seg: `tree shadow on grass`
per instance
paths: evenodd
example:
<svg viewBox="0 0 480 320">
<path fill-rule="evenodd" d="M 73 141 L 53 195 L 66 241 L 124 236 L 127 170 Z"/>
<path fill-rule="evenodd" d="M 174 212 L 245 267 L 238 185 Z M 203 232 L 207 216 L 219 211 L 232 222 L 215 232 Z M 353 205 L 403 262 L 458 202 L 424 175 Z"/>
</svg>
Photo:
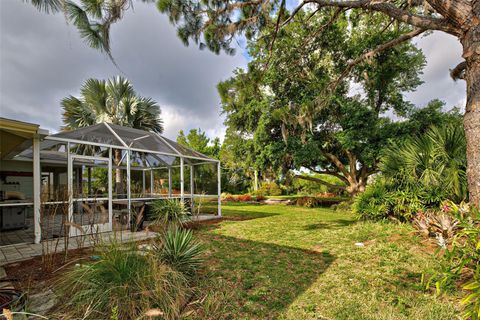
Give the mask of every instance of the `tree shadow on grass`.
<svg viewBox="0 0 480 320">
<path fill-rule="evenodd" d="M 309 230 L 328 229 L 336 229 L 352 225 L 353 224 L 357 223 L 357 221 L 355 220 L 341 219 L 337 219 L 335 220 L 330 220 L 313 224 L 308 225 L 304 227 L 304 230 Z"/>
<path fill-rule="evenodd" d="M 229 314 L 225 314 L 225 318 L 236 319 L 240 318 L 251 319 L 270 319 L 275 318 L 293 303 L 295 299 L 311 286 L 321 274 L 325 272 L 336 258 L 328 252 L 319 252 L 284 246 L 241 239 L 208 233 L 204 233 L 200 236 L 208 248 L 209 254 L 206 260 L 207 268 L 214 282 L 226 281 L 227 287 L 223 290 L 227 290 L 229 298 L 221 304 L 229 304 Z"/>
</svg>

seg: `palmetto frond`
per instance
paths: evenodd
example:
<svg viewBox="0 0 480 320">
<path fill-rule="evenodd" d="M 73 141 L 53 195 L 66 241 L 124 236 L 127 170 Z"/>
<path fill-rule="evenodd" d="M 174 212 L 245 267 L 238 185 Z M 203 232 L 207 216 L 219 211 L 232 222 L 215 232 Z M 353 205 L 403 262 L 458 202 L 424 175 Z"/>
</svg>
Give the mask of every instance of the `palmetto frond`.
<svg viewBox="0 0 480 320">
<path fill-rule="evenodd" d="M 440 187 L 461 200 L 465 198 L 467 193 L 466 160 L 466 143 L 464 133 L 461 128 L 451 125 L 441 128 L 433 127 L 427 131 L 425 135 L 410 139 L 399 145 L 391 146 L 385 153 L 382 165 L 382 171 L 386 176 L 397 180 L 397 182 L 410 182 L 421 183 L 426 186 L 435 186 Z"/>
<path fill-rule="evenodd" d="M 86 80 L 81 89 L 79 98 L 70 96 L 62 100 L 64 129 L 70 130 L 91 125 L 102 122 L 108 122 L 120 125 L 159 133 L 163 132 L 163 123 L 161 119 L 161 110 L 157 103 L 152 99 L 139 96 L 136 94 L 131 83 L 126 79 L 121 77 L 117 77 L 107 81 L 103 80 L 91 79 Z"/>
</svg>

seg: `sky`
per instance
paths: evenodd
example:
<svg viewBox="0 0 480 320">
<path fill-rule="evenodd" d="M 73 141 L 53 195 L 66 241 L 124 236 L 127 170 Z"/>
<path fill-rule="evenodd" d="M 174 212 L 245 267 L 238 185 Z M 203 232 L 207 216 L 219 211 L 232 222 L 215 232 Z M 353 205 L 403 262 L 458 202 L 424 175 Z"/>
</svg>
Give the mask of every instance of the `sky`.
<svg viewBox="0 0 480 320">
<path fill-rule="evenodd" d="M 83 43 L 74 27 L 66 23 L 63 14 L 49 15 L 39 12 L 31 5 L 20 0 L 0 0 L 0 116 L 39 124 L 52 132 L 57 132 L 62 124 L 60 103 L 61 99 L 69 95 L 78 96 L 81 85 L 88 78 L 106 79 L 119 75 L 129 78 L 139 95 L 153 98 L 161 106 L 166 136 L 175 139 L 180 129 L 202 128 L 210 137 L 223 136 L 225 130 L 220 112 L 220 101 L 216 88 L 217 83 L 230 77 L 237 67 L 246 67 L 248 56 L 240 51 L 232 57 L 224 54 L 216 55 L 206 50 L 202 51 L 194 44 L 187 47 L 177 38 L 175 28 L 168 22 L 168 18 L 157 11 L 154 5 L 134 1 L 134 11 L 128 11 L 123 20 L 113 26 L 111 38 L 113 55 L 120 69 L 114 66 L 108 58 Z M 449 70 L 461 61 L 461 48 L 456 38 L 440 33 L 434 34 L 416 41 L 427 57 L 427 64 L 422 77 L 425 83 L 407 96 L 416 106 L 422 106 L 436 98 L 446 101 L 448 107 L 456 106 L 463 107 L 465 103 L 465 85 L 462 81 L 454 82 L 449 76 Z"/>
</svg>

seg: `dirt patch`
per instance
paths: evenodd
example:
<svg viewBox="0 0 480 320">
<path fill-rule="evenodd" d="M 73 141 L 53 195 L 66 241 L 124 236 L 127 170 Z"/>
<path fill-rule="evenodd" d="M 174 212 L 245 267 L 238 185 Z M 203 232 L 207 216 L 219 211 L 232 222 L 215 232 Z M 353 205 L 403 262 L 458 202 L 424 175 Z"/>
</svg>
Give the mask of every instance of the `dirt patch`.
<svg viewBox="0 0 480 320">
<path fill-rule="evenodd" d="M 403 240 L 403 236 L 400 234 L 394 234 L 390 235 L 387 239 L 389 242 L 401 242 Z"/>
<path fill-rule="evenodd" d="M 4 266 L 7 275 L 7 279 L 13 284 L 16 289 L 27 291 L 36 287 L 38 283 L 42 283 L 49 282 L 56 277 L 67 267 L 81 261 L 88 260 L 93 253 L 94 252 L 92 248 L 83 248 L 79 249 L 69 250 L 66 260 L 63 252 L 61 253 L 54 254 L 48 262 L 44 262 L 42 256 L 35 257 L 31 259 L 23 261 L 12 263 Z"/>
</svg>

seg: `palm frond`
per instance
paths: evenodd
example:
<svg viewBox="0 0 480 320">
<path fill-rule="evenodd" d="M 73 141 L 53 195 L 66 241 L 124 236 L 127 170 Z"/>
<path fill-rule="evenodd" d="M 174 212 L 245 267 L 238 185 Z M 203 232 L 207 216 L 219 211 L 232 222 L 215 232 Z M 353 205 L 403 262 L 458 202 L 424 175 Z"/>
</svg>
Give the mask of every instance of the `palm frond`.
<svg viewBox="0 0 480 320">
<path fill-rule="evenodd" d="M 52 13 L 56 13 L 62 10 L 65 1 L 63 0 L 24 0 L 24 2 L 29 2 L 39 10 L 39 11 L 44 12 L 48 14 Z"/>
</svg>

